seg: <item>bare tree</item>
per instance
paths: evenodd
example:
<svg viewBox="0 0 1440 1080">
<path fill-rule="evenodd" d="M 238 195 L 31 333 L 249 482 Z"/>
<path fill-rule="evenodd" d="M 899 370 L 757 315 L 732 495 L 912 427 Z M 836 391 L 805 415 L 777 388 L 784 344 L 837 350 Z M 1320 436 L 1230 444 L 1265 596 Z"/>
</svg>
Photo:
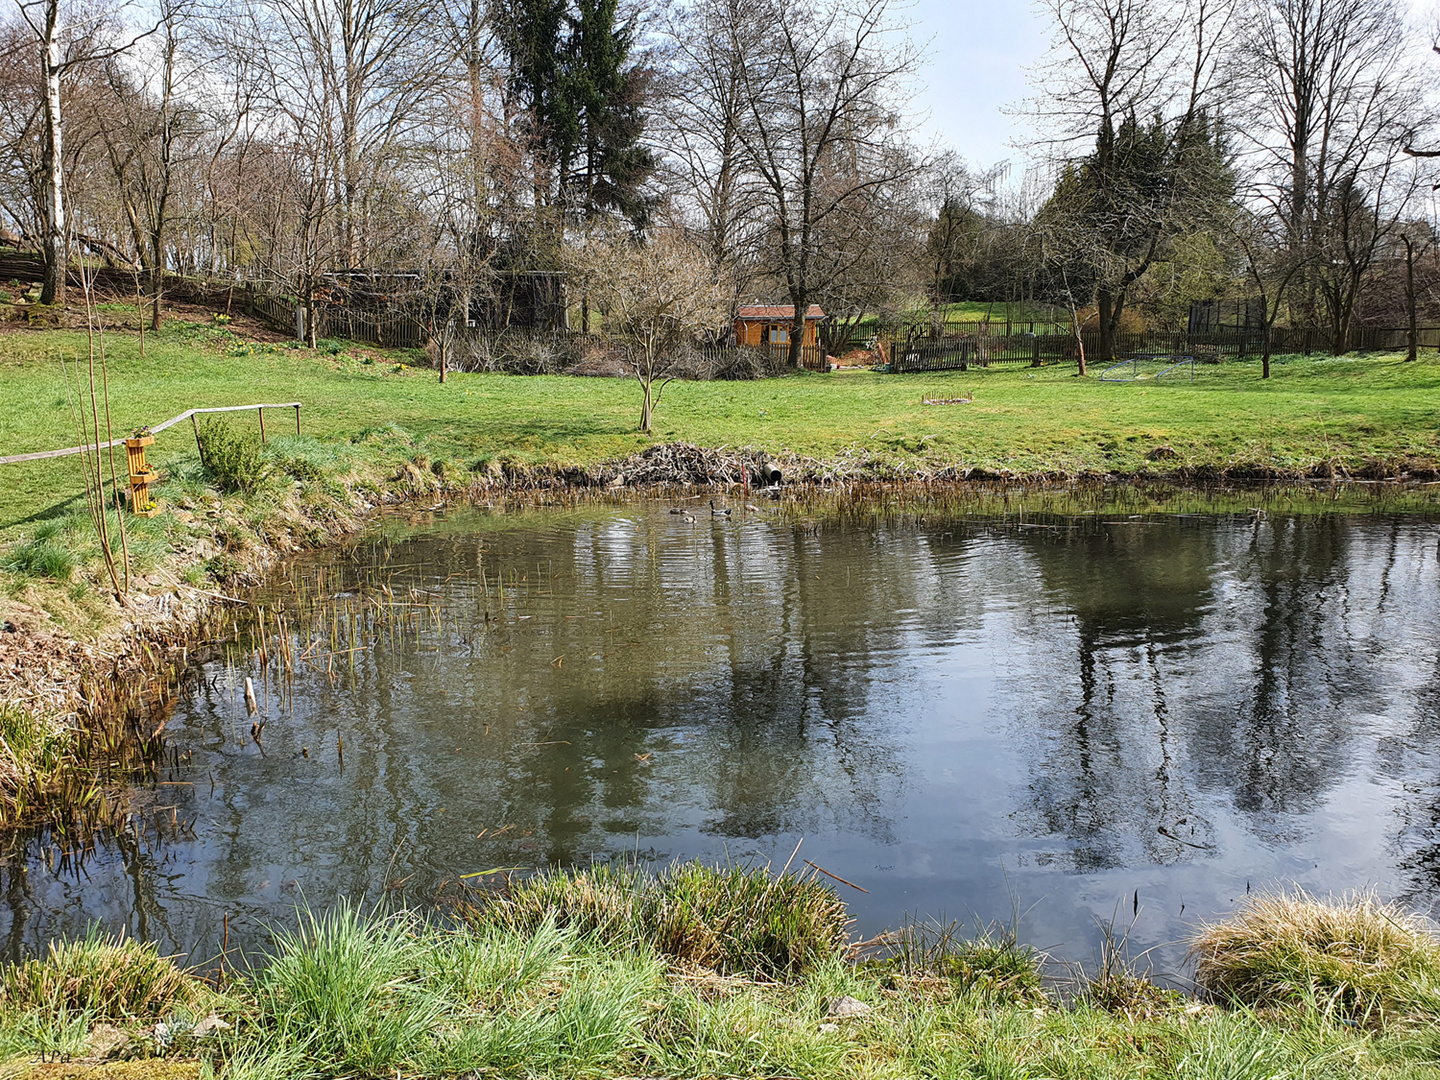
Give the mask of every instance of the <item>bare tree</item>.
<svg viewBox="0 0 1440 1080">
<path fill-rule="evenodd" d="M 1299 308 L 1305 322 L 1318 321 L 1322 305 L 1332 328 L 1332 348 L 1338 353 L 1348 348 L 1349 328 L 1362 282 L 1384 240 L 1396 226 L 1416 188 L 1416 173 L 1399 167 L 1400 156 L 1431 126 L 1416 68 L 1407 51 L 1403 14 L 1391 0 L 1270 0 L 1247 10 L 1233 82 L 1244 108 L 1244 123 L 1238 126 L 1250 178 L 1246 194 L 1284 226 L 1279 239 L 1290 262 L 1305 262 Z"/>
<path fill-rule="evenodd" d="M 1206 209 L 1225 197 L 1228 184 L 1219 133 L 1209 109 L 1214 102 L 1221 59 L 1220 45 L 1231 23 L 1235 0 L 1185 0 L 1175 5 L 1154 0 L 1047 0 L 1046 7 L 1058 28 L 1050 59 L 1043 71 L 1041 114 L 1058 129 L 1054 145 L 1065 168 L 1047 219 L 1070 230 L 1089 230 L 1094 264 L 1088 268 L 1099 324 L 1101 360 L 1111 357 L 1129 291 L 1164 254 L 1174 236 L 1201 225 Z"/>
<path fill-rule="evenodd" d="M 888 0 L 855 0 L 830 7 L 776 0 L 757 0 L 732 14 L 740 22 L 725 27 L 727 47 L 740 57 L 741 93 L 747 115 L 737 132 L 765 208 L 766 239 L 759 264 L 781 280 L 796 313 L 789 337 L 789 362 L 800 366 L 806 313 L 828 282 L 848 265 L 845 255 L 825 257 L 823 247 L 833 245 L 857 258 L 864 249 L 863 236 L 876 206 L 892 198 L 917 167 L 916 157 L 905 150 L 900 126 L 906 78 L 916 60 L 906 44 L 893 42 Z"/>
<path fill-rule="evenodd" d="M 368 266 L 373 249 L 384 247 L 384 223 L 392 197 L 399 188 L 397 171 L 406 133 L 434 84 L 436 57 L 420 33 L 428 14 L 415 0 L 249 0 L 238 28 L 228 22 L 218 36 L 227 43 L 232 65 L 250 62 L 262 79 L 274 122 L 283 123 L 297 148 L 310 148 L 316 172 L 324 172 L 332 189 L 324 199 L 337 253 L 347 266 Z"/>
<path fill-rule="evenodd" d="M 102 34 L 100 29 L 110 23 L 110 12 L 87 13 L 72 22 L 58 0 L 17 0 L 18 9 L 38 48 L 40 79 L 43 90 L 40 161 L 43 180 L 43 236 L 44 276 L 40 302 L 64 304 L 68 261 L 68 222 L 66 213 L 62 95 L 62 80 L 78 66 L 114 57 L 155 31 L 153 26 L 133 35 Z"/>
<path fill-rule="evenodd" d="M 1270 379 L 1273 348 L 1273 329 L 1281 313 L 1287 291 L 1304 269 L 1308 258 L 1303 248 L 1297 250 L 1284 243 L 1284 222 L 1267 213 L 1263 206 L 1257 209 L 1236 208 L 1230 222 L 1231 232 L 1244 255 L 1246 275 L 1262 306 L 1262 379 Z"/>
<path fill-rule="evenodd" d="M 183 23 L 187 15 L 188 0 L 160 0 L 158 11 L 159 26 L 153 62 L 147 63 L 132 54 L 130 65 L 112 57 L 105 66 L 110 95 L 105 122 L 99 126 L 120 199 L 133 238 L 137 271 L 146 271 L 149 280 L 150 328 L 160 329 L 165 276 L 170 261 L 169 232 L 175 216 L 174 199 L 178 172 L 195 148 L 198 114 L 182 100 L 181 83 L 193 70 L 182 52 Z"/>
<path fill-rule="evenodd" d="M 743 288 L 742 268 L 761 237 L 764 205 L 741 130 L 750 122 L 744 67 L 760 32 L 753 0 L 698 0 L 694 4 L 669 10 L 666 25 L 669 61 L 660 85 L 664 106 L 656 111 L 659 144 L 666 149 L 663 165 L 676 206 L 684 219 L 702 236 L 712 264 Z"/>
<path fill-rule="evenodd" d="M 731 314 L 730 291 L 712 266 L 707 252 L 678 230 L 657 230 L 646 242 L 612 228 L 595 233 L 588 244 L 570 254 L 568 270 L 589 292 L 601 314 L 605 332 L 626 346 L 633 374 L 643 391 L 639 430 L 649 433 L 654 412 L 681 356 L 683 346 L 700 335 L 721 333 Z"/>
</svg>

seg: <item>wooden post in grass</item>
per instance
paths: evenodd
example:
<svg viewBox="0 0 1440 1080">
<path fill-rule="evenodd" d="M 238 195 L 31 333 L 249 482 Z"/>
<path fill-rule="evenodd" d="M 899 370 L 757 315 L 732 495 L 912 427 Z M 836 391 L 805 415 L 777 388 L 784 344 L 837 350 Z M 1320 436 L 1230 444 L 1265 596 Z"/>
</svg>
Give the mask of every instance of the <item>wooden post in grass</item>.
<svg viewBox="0 0 1440 1080">
<path fill-rule="evenodd" d="M 297 436 L 301 435 L 300 403 L 296 403 L 294 407 L 295 411 L 296 431 Z"/>
<path fill-rule="evenodd" d="M 198 429 L 198 422 L 193 411 L 190 416 L 197 444 L 197 451 L 199 455 L 202 466 L 206 466 L 204 455 L 203 447 Z"/>
<path fill-rule="evenodd" d="M 262 444 L 266 442 L 266 437 L 263 413 L 263 407 L 259 407 L 257 411 L 259 415 L 259 422 L 260 432 L 262 440 Z"/>
</svg>

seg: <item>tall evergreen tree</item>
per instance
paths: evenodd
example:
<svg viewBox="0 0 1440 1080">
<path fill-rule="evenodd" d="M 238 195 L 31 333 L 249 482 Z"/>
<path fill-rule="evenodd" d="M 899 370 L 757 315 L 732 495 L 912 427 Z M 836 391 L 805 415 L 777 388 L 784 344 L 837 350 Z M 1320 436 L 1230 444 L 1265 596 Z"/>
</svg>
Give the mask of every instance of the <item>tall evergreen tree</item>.
<svg viewBox="0 0 1440 1080">
<path fill-rule="evenodd" d="M 494 10 L 497 34 L 509 59 L 509 91 L 528 116 L 522 128 L 539 160 L 536 170 L 536 201 L 548 202 L 552 195 L 549 181 L 541 179 L 544 171 L 564 164 L 557 150 L 575 142 L 579 124 L 569 95 L 563 42 L 568 23 L 568 0 L 498 0 Z"/>
<path fill-rule="evenodd" d="M 648 73 L 633 59 L 635 32 L 633 20 L 620 20 L 617 0 L 502 0 L 496 9 L 499 35 L 509 57 L 511 91 L 529 116 L 527 133 L 548 179 L 537 187 L 537 196 L 546 202 L 558 197 L 568 214 L 582 221 L 601 211 L 616 211 L 636 224 L 643 224 L 649 203 L 643 188 L 656 167 L 652 153 L 640 143 L 645 127 L 644 105 L 648 89 Z"/>
<path fill-rule="evenodd" d="M 649 204 L 642 187 L 656 168 L 653 153 L 641 143 L 645 122 L 643 108 L 648 80 L 645 71 L 632 61 L 634 42 L 634 20 L 619 22 L 617 0 L 576 0 L 567 51 L 568 97 L 577 122 L 576 140 L 564 178 L 572 212 L 587 219 L 598 211 L 614 211 L 642 226 Z"/>
</svg>

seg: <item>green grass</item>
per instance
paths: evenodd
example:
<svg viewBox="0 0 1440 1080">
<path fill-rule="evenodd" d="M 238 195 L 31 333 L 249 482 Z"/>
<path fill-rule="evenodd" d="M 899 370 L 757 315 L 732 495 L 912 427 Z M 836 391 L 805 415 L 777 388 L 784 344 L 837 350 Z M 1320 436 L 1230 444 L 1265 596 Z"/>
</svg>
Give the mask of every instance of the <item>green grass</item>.
<svg viewBox="0 0 1440 1080">
<path fill-rule="evenodd" d="M 819 1080 L 1050 1078 L 1076 1080 L 1339 1080 L 1343 1077 L 1407 1080 L 1440 1077 L 1440 1039 L 1428 1013 L 1395 1013 L 1370 1026 L 1356 1024 L 1309 999 L 1253 1007 L 1232 1001 L 1216 1004 L 1173 992 L 1151 994 L 1155 1006 L 1142 1013 L 1101 1005 L 1071 984 L 1051 982 L 1017 995 L 992 993 L 996 980 L 974 976 L 988 952 L 1002 981 L 1009 980 L 1022 953 L 1035 979 L 1041 957 L 990 937 L 968 943 L 949 929 L 942 949 L 930 938 L 926 965 L 917 951 L 856 966 L 839 953 L 778 981 L 762 970 L 721 972 L 668 958 L 652 934 L 623 943 L 545 921 L 524 929 L 493 922 L 453 924 L 407 912 L 364 912 L 343 905 L 330 913 L 300 912 L 299 930 L 277 934 L 272 951 L 220 995 L 191 976 L 193 998 L 186 1004 L 152 994 L 128 995 L 126 1010 L 44 1006 L 36 996 L 0 999 L 0 1065 L 8 1076 L 24 1076 L 37 1054 L 70 1054 L 78 1069 L 110 1068 L 85 1059 L 106 1026 L 101 1015 L 120 1016 L 129 1056 L 156 1056 L 153 1075 L 175 1075 L 182 1062 L 198 1060 L 201 1074 L 232 1080 L 401 1076 L 434 1078 L 785 1077 Z M 154 1038 L 155 1020 L 183 1034 L 203 1012 L 229 1023 L 218 1036 L 175 1038 L 167 1048 Z M 1331 904 L 1333 916 L 1373 930 L 1377 909 Z M 106 946 L 144 970 L 153 971 L 154 953 L 118 940 Z M 719 891 L 728 872 L 691 867 L 684 874 Z M 846 996 L 862 1003 L 857 1016 L 836 1017 L 833 1003 Z M 63 961 L 47 983 L 96 964 Z M 1274 924 L 1250 922 L 1235 933 L 1267 933 Z M 760 887 L 775 880 L 762 870 L 748 874 Z M 58 962 L 53 958 L 21 965 L 29 972 Z M 964 955 L 966 971 L 946 961 Z"/>
<path fill-rule="evenodd" d="M 694 864 L 677 864 L 658 876 L 604 866 L 577 873 L 543 873 L 529 879 L 504 896 L 473 912 L 475 920 L 529 933 L 549 924 L 584 934 L 617 948 L 631 948 L 648 941 L 665 958 L 722 972 L 758 972 L 773 978 L 787 978 L 844 954 L 849 918 L 843 903 L 811 875 L 782 874 L 773 878 L 739 867 L 716 870 Z"/>
<path fill-rule="evenodd" d="M 159 1016 L 197 999 L 200 984 L 158 953 L 156 946 L 122 937 L 109 937 L 93 932 L 85 938 L 74 942 L 52 942 L 45 956 L 7 966 L 0 975 L 0 1002 L 7 1011 L 20 1013 L 79 1014 L 108 1019 Z"/>
<path fill-rule="evenodd" d="M 411 355 L 352 349 L 332 353 L 244 343 L 223 328 L 176 324 L 148 338 L 143 360 L 134 335 L 109 334 L 111 399 L 115 431 L 160 421 L 192 407 L 301 399 L 305 434 L 326 441 L 347 440 L 396 424 L 433 458 L 461 464 L 500 460 L 519 465 L 589 465 L 626 456 L 657 442 L 685 441 L 704 446 L 746 446 L 895 475 L 931 472 L 950 466 L 1018 477 L 1121 474 L 1179 469 L 1269 475 L 1337 471 L 1353 474 L 1440 465 L 1440 365 L 1432 354 L 1411 365 L 1395 355 L 1278 360 L 1273 379 L 1262 383 L 1254 361 L 1201 368 L 1196 382 L 1111 384 L 1076 379 L 1071 368 L 996 368 L 930 376 L 809 375 L 749 383 L 675 383 L 666 391 L 651 438 L 636 432 L 640 398 L 632 380 L 456 375 L 443 385 Z M 0 453 L 17 453 L 73 445 L 76 441 L 57 355 L 84 350 L 84 336 L 59 330 L 0 334 Z M 0 466 L 0 536 L 72 504 L 82 491 L 77 459 Z M 195 453 L 188 423 L 160 434 L 150 456 L 162 471 Z M 968 405 L 924 406 L 921 398 L 955 398 L 970 390 L 976 399 Z M 277 412 L 266 419 L 272 438 L 293 418 Z M 237 430 L 256 423 L 253 415 L 230 417 Z"/>
</svg>

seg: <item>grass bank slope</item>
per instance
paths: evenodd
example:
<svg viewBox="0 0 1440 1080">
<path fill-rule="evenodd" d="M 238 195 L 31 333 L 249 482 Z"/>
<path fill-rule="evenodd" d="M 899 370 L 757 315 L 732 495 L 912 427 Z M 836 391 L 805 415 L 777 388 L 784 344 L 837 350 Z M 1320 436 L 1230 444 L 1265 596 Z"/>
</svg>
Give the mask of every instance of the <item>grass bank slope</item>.
<svg viewBox="0 0 1440 1080">
<path fill-rule="evenodd" d="M 706 447 L 753 446 L 774 455 L 818 462 L 872 464 L 876 476 L 927 475 L 947 468 L 1016 478 L 1175 472 L 1197 475 L 1392 475 L 1440 470 L 1440 363 L 1433 355 L 1408 365 L 1398 356 L 1282 358 L 1267 383 L 1251 362 L 1199 367 L 1196 381 L 1104 383 L 1060 367 L 976 370 L 936 375 L 804 374 L 758 382 L 674 383 L 665 392 L 652 437 L 636 433 L 639 394 L 630 380 L 458 375 L 442 386 L 416 356 L 333 343 L 318 351 L 242 341 L 227 329 L 178 322 L 148 340 L 144 359 L 133 335 L 109 334 L 111 399 L 117 433 L 160 421 L 192 407 L 301 400 L 306 435 L 345 440 L 390 422 L 424 442 L 430 454 L 467 467 L 500 457 L 519 465 L 585 466 L 625 457 L 652 444 L 681 441 Z M 0 334 L 0 456 L 75 444 L 59 357 L 84 352 L 83 334 L 49 331 Z M 77 464 L 64 460 L 0 467 L 0 534 L 44 514 L 81 489 Z M 180 427 L 163 434 L 152 451 L 161 468 L 194 448 Z M 925 405 L 923 399 L 957 399 L 973 392 L 970 404 Z M 277 413 L 271 433 L 292 420 Z"/>
<path fill-rule="evenodd" d="M 217 978 L 179 971 L 142 943 L 94 936 L 0 971 L 0 1058 L 8 1076 L 217 1076 L 222 1078 L 535 1077 L 1026 1078 L 1228 1080 L 1361 1077 L 1406 1080 L 1440 1076 L 1433 998 L 1400 989 L 1388 996 L 1412 1007 L 1361 1022 L 1321 992 L 1280 1001 L 1163 989 L 1111 960 L 1103 984 L 1080 971 L 1047 978 L 1045 958 L 1003 934 L 899 933 L 871 960 L 844 939 L 844 905 L 812 878 L 691 866 L 654 876 L 617 874 L 554 876 L 440 923 L 413 913 L 305 912 L 248 974 Z M 673 930 L 684 922 L 698 941 L 728 920 L 755 914 L 773 891 L 771 935 L 711 965 L 678 944 Z M 1271 908 L 1227 927 L 1231 942 L 1262 953 L 1286 937 Z M 1343 941 L 1316 939 L 1274 973 L 1297 985 Z M 1331 921 L 1383 936 L 1376 905 L 1306 901 L 1329 909 Z M 1426 956 L 1389 977 L 1396 985 L 1435 968 L 1437 943 L 1427 934 L 1410 942 Z"/>
</svg>

